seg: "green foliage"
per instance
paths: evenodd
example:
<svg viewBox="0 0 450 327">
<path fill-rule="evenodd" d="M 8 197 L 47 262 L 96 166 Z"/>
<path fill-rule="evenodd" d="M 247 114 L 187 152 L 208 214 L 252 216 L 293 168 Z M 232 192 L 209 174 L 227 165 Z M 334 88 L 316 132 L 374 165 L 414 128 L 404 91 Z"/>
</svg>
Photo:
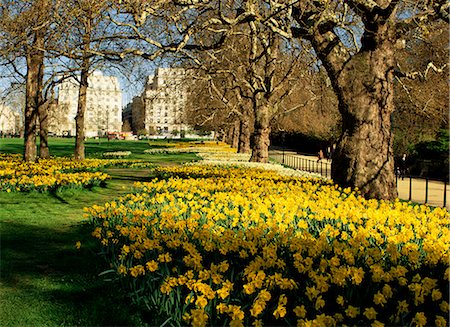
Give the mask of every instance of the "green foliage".
<svg viewBox="0 0 450 327">
<path fill-rule="evenodd" d="M 448 156 L 449 150 L 449 130 L 446 129 L 442 129 L 437 133 L 436 140 L 417 143 L 415 147 L 415 151 L 419 158 L 430 159 L 434 159 L 445 156 Z"/>
</svg>

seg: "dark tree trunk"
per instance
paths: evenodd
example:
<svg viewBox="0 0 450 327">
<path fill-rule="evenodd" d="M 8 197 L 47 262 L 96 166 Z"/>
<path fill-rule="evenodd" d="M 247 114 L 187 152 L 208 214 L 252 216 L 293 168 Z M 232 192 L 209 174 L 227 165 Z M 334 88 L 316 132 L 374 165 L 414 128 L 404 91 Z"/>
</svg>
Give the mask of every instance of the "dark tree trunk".
<svg viewBox="0 0 450 327">
<path fill-rule="evenodd" d="M 80 85 L 79 90 L 78 101 L 77 114 L 75 118 L 76 124 L 76 136 L 74 158 L 80 161 L 85 159 L 85 147 L 84 143 L 85 135 L 85 117 L 87 94 L 88 82 L 89 72 L 88 70 L 89 64 L 84 63 L 80 78 Z"/>
<path fill-rule="evenodd" d="M 294 8 L 296 21 L 301 25 L 314 27 L 299 30 L 301 35 L 310 40 L 316 53 L 326 70 L 339 101 L 339 109 L 342 116 L 342 133 L 333 155 L 332 176 L 335 182 L 344 187 L 357 187 L 365 197 L 392 200 L 397 196 L 392 145 L 391 115 L 394 110 L 393 93 L 394 50 L 395 38 L 395 23 L 397 15 L 398 1 L 372 1 L 348 1 L 348 6 L 356 11 L 364 26 L 360 49 L 355 53 L 349 52 L 348 46 L 344 45 L 336 30 L 337 25 L 335 21 L 325 18 L 319 23 L 315 24 L 317 17 L 325 8 L 324 3 L 318 2 L 314 5 Z"/>
<path fill-rule="evenodd" d="M 250 146 L 250 138 L 251 134 L 250 129 L 250 124 L 248 115 L 243 114 L 241 117 L 240 121 L 239 136 L 238 153 L 249 153 L 251 149 Z"/>
<path fill-rule="evenodd" d="M 227 143 L 227 135 L 226 130 L 225 132 L 222 128 L 218 133 L 218 137 L 221 142 L 226 143 Z"/>
<path fill-rule="evenodd" d="M 394 157 L 392 147 L 391 116 L 394 110 L 393 93 L 393 47 L 388 37 L 378 40 L 378 46 L 359 53 L 353 56 L 345 66 L 338 79 L 333 83 L 339 100 L 339 109 L 342 116 L 343 126 L 343 131 L 333 156 L 332 177 L 335 182 L 344 187 L 350 186 L 359 188 L 365 197 L 383 199 L 393 199 L 397 196 L 394 169 Z"/>
<path fill-rule="evenodd" d="M 232 126 L 229 126 L 226 132 L 225 143 L 229 144 L 227 145 L 232 145 L 234 130 L 234 125 L 230 125 Z"/>
<path fill-rule="evenodd" d="M 252 150 L 252 154 L 250 160 L 252 162 L 268 163 L 268 151 L 270 143 L 270 116 L 268 104 L 264 104 L 259 106 L 255 107 L 255 120 L 253 138 Z"/>
<path fill-rule="evenodd" d="M 232 140 L 231 144 L 233 148 L 238 149 L 239 145 L 240 128 L 240 124 L 239 120 L 236 120 L 234 123 L 232 130 Z"/>
<path fill-rule="evenodd" d="M 39 150 L 39 157 L 43 159 L 47 159 L 50 158 L 49 148 L 48 145 L 48 103 L 41 103 L 39 106 L 38 112 L 39 120 L 39 135 L 40 139 Z"/>
<path fill-rule="evenodd" d="M 44 42 L 44 33 L 42 29 L 40 29 L 35 32 L 32 47 L 27 50 L 26 60 L 27 64 L 26 89 L 26 95 L 24 131 L 24 154 L 23 159 L 28 162 L 35 161 L 37 156 L 36 141 L 36 128 L 39 104 L 41 105 L 43 72 L 44 68 L 44 53 L 42 50 Z"/>
</svg>

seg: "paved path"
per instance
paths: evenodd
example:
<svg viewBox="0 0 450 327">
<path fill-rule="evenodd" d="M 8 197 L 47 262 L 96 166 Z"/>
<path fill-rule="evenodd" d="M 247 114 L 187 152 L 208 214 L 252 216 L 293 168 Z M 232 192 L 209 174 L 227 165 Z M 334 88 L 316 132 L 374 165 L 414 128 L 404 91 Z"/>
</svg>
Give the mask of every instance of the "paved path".
<svg viewBox="0 0 450 327">
<path fill-rule="evenodd" d="M 284 151 L 284 163 L 288 166 L 302 170 L 317 172 L 330 178 L 331 174 L 331 161 L 324 159 L 318 162 L 316 156 L 301 155 L 291 151 Z M 410 195 L 410 179 L 406 177 L 403 181 L 400 177 L 397 181 L 398 197 L 403 200 L 410 200 L 419 203 L 425 203 L 426 193 L 426 179 L 411 178 L 411 198 Z M 444 183 L 437 181 L 428 181 L 428 195 L 427 204 L 434 206 L 443 206 L 444 200 Z M 270 157 L 281 163 L 283 162 L 283 151 L 275 151 L 270 151 Z M 446 190 L 446 208 L 450 210 L 450 186 L 448 184 Z"/>
</svg>

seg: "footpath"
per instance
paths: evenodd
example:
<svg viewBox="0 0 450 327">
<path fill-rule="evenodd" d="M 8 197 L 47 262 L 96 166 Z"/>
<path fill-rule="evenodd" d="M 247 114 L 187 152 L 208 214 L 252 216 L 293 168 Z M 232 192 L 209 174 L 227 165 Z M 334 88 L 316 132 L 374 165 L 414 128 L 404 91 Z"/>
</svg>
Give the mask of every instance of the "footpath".
<svg viewBox="0 0 450 327">
<path fill-rule="evenodd" d="M 444 203 L 444 189 L 446 194 L 446 208 L 450 210 L 450 187 L 447 183 L 445 187 L 444 182 L 431 180 L 428 181 L 428 193 L 427 195 L 426 179 L 405 177 L 404 179 L 398 178 L 397 181 L 397 185 L 398 197 L 403 200 L 411 200 L 412 202 L 425 203 L 425 199 L 427 198 L 426 203 L 432 206 L 437 206 L 442 207 Z M 309 155 L 301 154 L 292 151 L 272 150 L 270 152 L 270 157 L 281 163 L 293 168 L 312 172 L 316 172 L 328 178 L 331 176 L 331 160 L 323 159 L 319 161 L 317 157 Z"/>
</svg>

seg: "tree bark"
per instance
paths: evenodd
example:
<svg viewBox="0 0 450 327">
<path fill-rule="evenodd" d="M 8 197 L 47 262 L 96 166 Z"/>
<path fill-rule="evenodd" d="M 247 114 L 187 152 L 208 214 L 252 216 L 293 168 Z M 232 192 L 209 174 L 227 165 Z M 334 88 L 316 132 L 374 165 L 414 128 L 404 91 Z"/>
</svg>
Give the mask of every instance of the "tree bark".
<svg viewBox="0 0 450 327">
<path fill-rule="evenodd" d="M 226 132 L 225 143 L 226 143 L 231 146 L 232 144 L 234 132 L 234 125 L 230 125 L 227 129 Z"/>
<path fill-rule="evenodd" d="M 84 119 L 86 109 L 87 91 L 88 85 L 89 69 L 88 71 L 89 64 L 86 64 L 83 60 L 83 67 L 81 71 L 79 92 L 78 99 L 77 114 L 75 118 L 76 124 L 76 135 L 74 159 L 80 161 L 85 159 L 85 147 L 84 143 L 85 135 L 85 117 Z"/>
<path fill-rule="evenodd" d="M 339 109 L 342 116 L 343 130 L 335 151 L 333 155 L 332 174 L 333 180 L 342 187 L 357 187 L 365 197 L 391 200 L 397 197 L 396 182 L 394 171 L 394 158 L 392 146 L 391 115 L 394 111 L 393 92 L 393 74 L 394 60 L 393 45 L 386 32 L 378 35 L 377 46 L 354 55 L 344 67 L 337 80 L 333 82 L 339 101 Z"/>
<path fill-rule="evenodd" d="M 232 140 L 231 144 L 233 148 L 238 149 L 239 145 L 240 127 L 240 121 L 238 120 L 236 120 L 233 125 L 232 130 Z"/>
<path fill-rule="evenodd" d="M 38 109 L 39 125 L 39 136 L 40 140 L 39 149 L 39 157 L 43 159 L 46 159 L 50 158 L 50 154 L 48 144 L 48 103 L 43 103 L 42 100 L 42 96 L 41 98 L 41 102 Z"/>
<path fill-rule="evenodd" d="M 44 53 L 42 50 L 44 43 L 44 32 L 41 28 L 34 32 L 34 38 L 31 48 L 27 49 L 26 61 L 27 65 L 26 86 L 26 95 L 24 131 L 24 154 L 23 159 L 28 162 L 35 161 L 37 153 L 36 144 L 36 120 L 38 115 L 38 111 L 42 96 L 42 83 L 44 67 Z"/>
<path fill-rule="evenodd" d="M 250 138 L 251 134 L 250 129 L 250 123 L 248 114 L 246 114 L 246 110 L 247 109 L 243 108 L 243 113 L 241 117 L 240 116 L 239 136 L 238 153 L 249 153 L 251 149 L 250 144 Z"/>
<path fill-rule="evenodd" d="M 262 104 L 259 106 L 254 108 L 255 110 L 255 120 L 253 138 L 252 150 L 252 154 L 250 160 L 252 162 L 268 163 L 268 151 L 270 143 L 270 134 L 271 130 L 270 125 L 270 115 L 269 108 L 267 104 Z"/>
</svg>

